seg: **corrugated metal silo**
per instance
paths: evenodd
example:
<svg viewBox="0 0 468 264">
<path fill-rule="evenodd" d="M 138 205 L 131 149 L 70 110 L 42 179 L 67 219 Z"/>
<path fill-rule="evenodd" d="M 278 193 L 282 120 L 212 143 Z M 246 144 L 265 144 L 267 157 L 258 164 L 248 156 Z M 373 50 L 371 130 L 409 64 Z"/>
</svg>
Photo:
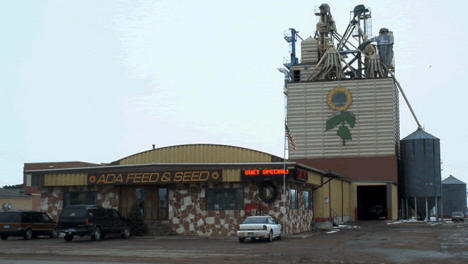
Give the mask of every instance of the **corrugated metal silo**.
<svg viewBox="0 0 468 264">
<path fill-rule="evenodd" d="M 440 215 L 439 212 L 441 192 L 441 178 L 440 155 L 440 140 L 436 137 L 420 128 L 400 141 L 400 173 L 399 177 L 400 193 L 402 197 L 402 206 L 404 213 L 407 217 L 413 216 L 419 218 L 424 218 L 429 217 L 429 211 L 434 208 L 436 216 Z"/>
<path fill-rule="evenodd" d="M 444 217 L 450 217 L 453 212 L 457 211 L 462 212 L 466 214 L 467 206 L 467 201 L 466 184 L 451 175 L 442 181 L 442 193 L 443 209 L 443 213 Z"/>
</svg>

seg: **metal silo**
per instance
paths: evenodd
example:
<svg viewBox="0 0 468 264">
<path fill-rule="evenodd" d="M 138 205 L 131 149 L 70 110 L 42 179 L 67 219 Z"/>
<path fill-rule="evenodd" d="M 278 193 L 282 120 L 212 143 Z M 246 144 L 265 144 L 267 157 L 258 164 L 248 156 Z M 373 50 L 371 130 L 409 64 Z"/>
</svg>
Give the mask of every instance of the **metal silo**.
<svg viewBox="0 0 468 264">
<path fill-rule="evenodd" d="M 443 217 L 450 217 L 453 212 L 457 211 L 462 212 L 466 215 L 467 205 L 467 201 L 466 184 L 451 175 L 442 181 L 442 190 L 443 212 Z"/>
<path fill-rule="evenodd" d="M 408 218 L 412 216 L 418 218 L 429 218 L 430 212 L 433 208 L 436 216 L 440 216 L 441 178 L 440 155 L 440 140 L 432 135 L 420 128 L 400 141 L 400 173 L 399 177 L 400 193 L 402 201 L 403 214 Z"/>
</svg>

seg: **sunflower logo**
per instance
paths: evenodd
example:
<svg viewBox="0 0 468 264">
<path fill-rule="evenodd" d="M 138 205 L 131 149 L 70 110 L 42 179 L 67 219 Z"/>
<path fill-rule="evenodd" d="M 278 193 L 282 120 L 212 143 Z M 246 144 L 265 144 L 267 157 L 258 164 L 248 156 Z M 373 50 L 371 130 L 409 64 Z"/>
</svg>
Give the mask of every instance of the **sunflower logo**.
<svg viewBox="0 0 468 264">
<path fill-rule="evenodd" d="M 326 121 L 326 131 L 330 130 L 340 125 L 337 131 L 337 135 L 342 139 L 344 147 L 346 140 L 351 140 L 352 138 L 350 130 L 346 125 L 347 123 L 352 129 L 355 125 L 356 119 L 353 113 L 346 111 L 352 103 L 352 97 L 350 92 L 346 88 L 340 87 L 336 87 L 330 91 L 327 97 L 327 101 L 328 105 L 332 110 L 341 112 L 331 117 L 331 118 Z"/>
<path fill-rule="evenodd" d="M 329 92 L 327 99 L 329 107 L 333 110 L 340 111 L 344 111 L 348 109 L 352 102 L 352 100 L 351 93 L 346 89 L 342 87 L 337 87 L 335 88 Z"/>
</svg>

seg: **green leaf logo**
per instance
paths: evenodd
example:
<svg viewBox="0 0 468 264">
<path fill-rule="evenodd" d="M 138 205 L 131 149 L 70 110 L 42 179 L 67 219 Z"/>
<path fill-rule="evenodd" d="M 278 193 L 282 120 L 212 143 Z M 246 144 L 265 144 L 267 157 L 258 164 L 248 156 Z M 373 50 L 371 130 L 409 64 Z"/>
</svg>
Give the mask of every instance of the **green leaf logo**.
<svg viewBox="0 0 468 264">
<path fill-rule="evenodd" d="M 343 140 L 343 146 L 345 145 L 345 141 L 347 140 L 351 140 L 352 138 L 351 133 L 349 129 L 346 125 L 347 123 L 352 129 L 355 125 L 356 121 L 356 117 L 350 112 L 345 111 L 347 112 L 342 112 L 332 117 L 326 121 L 326 131 L 327 131 L 336 127 L 340 125 L 337 131 L 337 135 Z"/>
<path fill-rule="evenodd" d="M 332 117 L 328 120 L 327 119 L 326 126 L 326 131 L 327 131 L 334 128 L 339 124 L 343 122 L 345 119 L 343 114 L 339 114 Z"/>
<path fill-rule="evenodd" d="M 344 125 L 340 126 L 337 132 L 337 135 L 341 137 L 344 140 L 342 141 L 347 140 L 351 140 L 352 138 L 351 139 L 351 134 L 349 128 Z"/>
</svg>

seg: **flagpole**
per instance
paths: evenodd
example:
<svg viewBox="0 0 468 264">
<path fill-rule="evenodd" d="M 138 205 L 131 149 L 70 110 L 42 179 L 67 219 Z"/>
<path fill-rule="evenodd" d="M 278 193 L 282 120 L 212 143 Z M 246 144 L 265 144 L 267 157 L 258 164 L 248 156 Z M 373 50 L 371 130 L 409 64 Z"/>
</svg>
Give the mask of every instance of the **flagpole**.
<svg viewBox="0 0 468 264">
<path fill-rule="evenodd" d="M 286 154 L 289 149 L 288 140 L 288 135 L 289 133 L 287 123 L 287 97 L 288 81 L 290 80 L 285 80 L 284 87 L 284 114 L 285 112 L 284 121 L 284 144 L 283 163 L 283 194 L 286 195 Z"/>
<path fill-rule="evenodd" d="M 286 127 L 286 117 L 285 120 L 285 129 L 284 138 L 284 142 L 283 165 L 283 194 L 286 195 L 285 189 L 286 183 L 286 158 L 287 144 Z"/>
</svg>

